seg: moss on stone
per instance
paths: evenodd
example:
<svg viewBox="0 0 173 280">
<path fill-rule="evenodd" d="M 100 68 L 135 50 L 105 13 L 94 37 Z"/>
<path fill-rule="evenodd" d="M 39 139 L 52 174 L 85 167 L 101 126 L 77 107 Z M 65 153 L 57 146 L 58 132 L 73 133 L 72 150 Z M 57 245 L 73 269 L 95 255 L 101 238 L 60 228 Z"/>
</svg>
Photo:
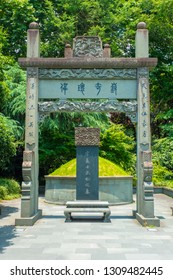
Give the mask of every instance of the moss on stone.
<svg viewBox="0 0 173 280">
<path fill-rule="evenodd" d="M 127 176 L 130 174 L 128 174 L 119 166 L 106 159 L 99 157 L 99 176 Z M 72 160 L 61 166 L 52 173 L 48 175 L 66 176 L 76 176 L 76 159 L 72 159 Z"/>
</svg>

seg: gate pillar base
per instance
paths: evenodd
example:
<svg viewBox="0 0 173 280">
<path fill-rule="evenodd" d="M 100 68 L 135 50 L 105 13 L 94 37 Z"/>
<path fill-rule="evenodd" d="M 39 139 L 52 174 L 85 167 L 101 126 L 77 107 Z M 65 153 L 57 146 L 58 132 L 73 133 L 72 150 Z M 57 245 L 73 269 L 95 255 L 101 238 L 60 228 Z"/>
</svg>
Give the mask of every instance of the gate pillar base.
<svg viewBox="0 0 173 280">
<path fill-rule="evenodd" d="M 135 216 L 137 220 L 141 225 L 145 227 L 150 226 L 160 227 L 160 219 L 156 217 L 151 218 L 145 217 L 142 215 L 138 213 L 136 213 Z"/>
<path fill-rule="evenodd" d="M 34 216 L 28 217 L 23 217 L 15 219 L 15 226 L 33 226 L 36 221 L 42 217 L 42 210 L 38 210 L 38 211 Z"/>
</svg>

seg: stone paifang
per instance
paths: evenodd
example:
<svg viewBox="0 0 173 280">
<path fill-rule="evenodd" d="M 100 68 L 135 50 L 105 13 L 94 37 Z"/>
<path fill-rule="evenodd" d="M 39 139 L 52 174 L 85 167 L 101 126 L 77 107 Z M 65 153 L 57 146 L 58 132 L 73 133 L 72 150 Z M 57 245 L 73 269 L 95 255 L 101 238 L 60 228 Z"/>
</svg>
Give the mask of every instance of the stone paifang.
<svg viewBox="0 0 173 280">
<path fill-rule="evenodd" d="M 38 208 L 38 174 L 39 170 L 38 159 L 38 132 L 39 114 L 43 113 L 66 111 L 72 112 L 79 111 L 122 111 L 131 116 L 133 120 L 137 122 L 137 208 L 134 212 L 137 219 L 143 225 L 153 225 L 160 226 L 160 221 L 154 215 L 154 205 L 152 175 L 151 150 L 150 113 L 149 70 L 157 65 L 157 58 L 149 58 L 149 52 L 148 31 L 144 22 L 137 24 L 135 43 L 135 58 L 112 58 L 110 46 L 107 43 L 103 48 L 100 38 L 83 36 L 75 38 L 73 48 L 68 44 L 65 46 L 65 58 L 40 58 L 40 44 L 39 25 L 36 23 L 31 23 L 27 34 L 27 58 L 19 58 L 20 67 L 27 68 L 26 128 L 25 126 L 25 145 L 23 169 L 22 199 L 21 206 L 21 218 L 16 220 L 16 224 L 25 225 L 33 224 L 38 217 L 40 212 Z M 31 161 L 27 162 L 26 158 L 27 152 L 32 152 Z M 138 103 L 118 103 L 121 98 L 121 102 L 130 102 L 135 101 Z M 29 177 L 25 176 L 28 172 Z M 38 109 L 38 101 L 39 103 L 39 112 Z M 84 100 L 88 98 L 92 100 Z"/>
</svg>

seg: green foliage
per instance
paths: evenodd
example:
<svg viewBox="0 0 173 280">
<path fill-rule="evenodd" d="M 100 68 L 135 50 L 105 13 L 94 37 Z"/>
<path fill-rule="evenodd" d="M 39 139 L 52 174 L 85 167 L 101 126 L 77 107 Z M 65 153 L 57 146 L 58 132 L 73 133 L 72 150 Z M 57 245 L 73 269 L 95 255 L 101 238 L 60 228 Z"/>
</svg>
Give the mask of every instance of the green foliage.
<svg viewBox="0 0 173 280">
<path fill-rule="evenodd" d="M 3 55 L 2 52 L 3 45 L 5 44 L 6 40 L 6 35 L 4 31 L 0 25 L 0 101 L 1 99 L 0 106 L 0 113 L 3 110 L 5 102 L 7 102 L 8 94 L 8 88 L 4 80 L 4 69 L 6 69 L 7 64 L 11 62 L 11 58 L 8 57 Z"/>
<path fill-rule="evenodd" d="M 6 0 L 0 2 L 0 25 L 4 29 L 6 33 L 7 39 L 6 43 L 3 46 L 3 51 L 4 55 L 9 55 L 15 57 L 21 56 L 25 56 L 26 52 L 26 44 L 24 43 L 26 38 L 26 32 L 28 28 L 30 22 L 34 21 L 35 19 L 34 14 L 34 10 L 31 4 L 30 4 L 28 0 Z"/>
<path fill-rule="evenodd" d="M 155 141 L 153 147 L 153 162 L 154 166 L 153 179 L 154 184 L 158 186 L 162 186 L 173 187 L 173 138 L 169 137 L 161 139 Z"/>
<path fill-rule="evenodd" d="M 155 141 L 153 147 L 153 162 L 164 167 L 173 172 L 173 138 L 171 137 L 166 137 L 168 138 L 163 138 Z"/>
<path fill-rule="evenodd" d="M 173 82 L 172 84 L 173 76 L 173 66 L 171 65 L 161 65 L 153 70 L 151 73 L 151 100 L 152 122 L 152 130 L 155 135 L 156 138 L 160 138 L 166 136 L 173 136 L 173 128 L 172 124 L 173 120 Z"/>
<path fill-rule="evenodd" d="M 39 148 L 40 170 L 43 175 L 47 174 L 55 169 L 56 167 L 61 165 L 69 160 L 75 156 L 74 138 L 66 129 L 66 132 L 63 131 L 61 132 L 60 128 L 55 120 L 49 118 L 45 120 L 40 129 L 40 131 Z"/>
<path fill-rule="evenodd" d="M 1 141 L 0 148 L 0 156 L 1 154 L 0 161 L 0 167 L 2 170 L 6 169 L 8 165 L 10 162 L 11 158 L 15 155 L 16 151 L 16 147 L 14 143 L 14 135 L 12 130 L 8 123 L 9 120 L 0 114 L 0 137 Z"/>
<path fill-rule="evenodd" d="M 13 118 L 19 122 L 20 122 L 21 126 L 21 128 L 24 124 L 25 117 L 26 99 L 26 72 L 21 69 L 17 63 L 12 66 L 8 67 L 8 68 L 5 72 L 5 79 L 7 87 L 8 87 L 9 93 L 8 101 L 5 107 L 7 114 L 12 118 Z"/>
<path fill-rule="evenodd" d="M 41 56 L 46 57 L 59 57 L 64 55 L 64 43 L 72 43 L 75 35 L 99 35 L 104 43 L 110 43 L 112 56 L 134 56 L 136 26 L 138 22 L 145 21 L 149 30 L 150 46 L 150 56 L 159 58 L 159 64 L 150 75 L 151 89 L 151 126 L 154 139 L 159 139 L 167 137 L 173 137 L 173 65 L 173 20 L 173 0 L 128 0 L 46 0 L 42 1 L 28 0 L 0 0 L 0 111 L 3 115 L 3 120 L 0 124 L 0 135 L 1 139 L 0 152 L 1 156 L 0 167 L 4 169 L 8 168 L 12 157 L 15 153 L 16 145 L 23 142 L 25 109 L 25 73 L 17 65 L 11 66 L 17 58 L 26 55 L 26 37 L 30 21 L 36 21 L 40 23 L 41 43 Z M 40 167 L 44 174 L 75 156 L 74 137 L 74 127 L 80 125 L 85 126 L 100 127 L 102 131 L 102 147 L 101 155 L 119 164 L 124 168 L 133 172 L 135 159 L 132 138 L 120 140 L 122 136 L 108 130 L 107 116 L 97 114 L 73 114 L 53 114 L 40 129 Z M 168 171 L 172 171 L 172 159 L 167 147 L 172 151 L 170 144 L 165 142 L 162 147 L 156 149 L 154 144 L 154 160 L 158 166 L 166 167 Z M 114 114 L 111 120 L 118 124 L 122 121 L 126 128 L 124 135 L 134 135 L 134 128 L 128 119 Z M 160 154 L 157 150 L 161 149 Z M 120 128 L 118 133 L 122 132 Z"/>
<path fill-rule="evenodd" d="M 3 186 L 0 185 L 0 200 L 3 200 L 7 197 L 8 193 L 7 188 Z"/>
<path fill-rule="evenodd" d="M 13 179 L 8 179 L 0 178 L 0 197 L 1 201 L 3 199 L 8 199 L 6 200 L 10 199 L 17 198 L 20 196 L 20 186 L 17 181 L 16 181 Z"/>
<path fill-rule="evenodd" d="M 41 124 L 40 129 L 40 141 L 39 146 L 40 154 L 39 152 L 41 175 L 47 174 L 54 170 L 61 165 L 65 163 L 71 159 L 75 157 L 76 151 L 75 143 L 74 138 L 74 131 L 75 127 L 81 125 L 85 127 L 101 127 L 103 132 L 108 126 L 108 119 L 106 115 L 102 114 L 95 113 L 91 114 L 67 113 L 60 113 L 58 114 L 52 114 L 52 116 L 45 119 L 45 121 Z"/>
<path fill-rule="evenodd" d="M 134 170 L 135 158 L 134 153 L 132 153 L 134 149 L 134 139 L 131 137 L 126 135 L 124 127 L 121 125 L 116 125 L 112 124 L 101 136 L 100 155 L 105 158 L 121 166 L 124 170 L 129 170 L 132 174 L 133 168 Z"/>
<path fill-rule="evenodd" d="M 156 186 L 163 186 L 173 188 L 173 173 L 167 169 L 167 168 L 160 165 L 158 165 L 155 163 L 154 162 L 153 179 L 153 184 Z"/>
<path fill-rule="evenodd" d="M 103 158 L 99 157 L 99 176 L 126 176 L 128 175 L 121 167 L 116 164 L 115 164 L 110 161 Z M 64 176 L 76 176 L 76 159 L 72 159 L 72 160 L 61 166 L 49 175 Z"/>
</svg>

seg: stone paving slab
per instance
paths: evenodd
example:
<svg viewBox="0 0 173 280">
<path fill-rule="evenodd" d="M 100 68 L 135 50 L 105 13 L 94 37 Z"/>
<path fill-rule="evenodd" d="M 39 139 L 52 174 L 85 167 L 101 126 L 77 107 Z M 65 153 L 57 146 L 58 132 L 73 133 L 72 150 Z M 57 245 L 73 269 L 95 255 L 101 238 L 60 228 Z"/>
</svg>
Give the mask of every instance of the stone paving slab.
<svg viewBox="0 0 173 280">
<path fill-rule="evenodd" d="M 64 210 L 66 206 L 61 206 L 45 203 L 43 197 L 39 197 L 39 208 L 43 210 L 43 217 L 36 222 L 34 226 L 26 227 L 15 227 L 15 218 L 19 217 L 20 209 L 20 199 L 16 199 L 11 201 L 5 201 L 1 202 L 2 210 L 2 214 L 0 217 L 0 260 L 65 260 L 173 260 L 173 219 L 172 212 L 170 208 L 173 204 L 173 199 L 163 194 L 155 194 L 155 215 L 161 219 L 161 226 L 158 228 L 148 228 L 142 227 L 132 215 L 132 211 L 136 208 L 135 202 L 127 205 L 111 206 L 111 223 L 106 224 L 99 221 L 80 221 L 69 223 L 65 223 Z"/>
</svg>

